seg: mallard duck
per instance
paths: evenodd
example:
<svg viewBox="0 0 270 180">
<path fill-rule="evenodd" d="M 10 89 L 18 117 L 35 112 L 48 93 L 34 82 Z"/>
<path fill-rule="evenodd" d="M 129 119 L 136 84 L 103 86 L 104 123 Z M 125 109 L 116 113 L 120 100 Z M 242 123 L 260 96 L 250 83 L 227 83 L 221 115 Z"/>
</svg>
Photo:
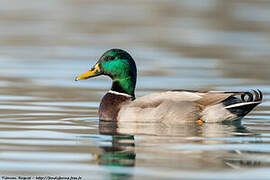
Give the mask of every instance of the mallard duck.
<svg viewBox="0 0 270 180">
<path fill-rule="evenodd" d="M 112 88 L 104 96 L 101 101 L 98 112 L 100 120 L 118 121 L 147 122 L 180 123 L 197 121 L 204 122 L 218 122 L 239 120 L 249 113 L 252 109 L 262 102 L 263 96 L 260 90 L 252 90 L 249 92 L 236 92 L 214 91 L 173 90 L 169 91 L 155 93 L 143 96 L 139 98 L 135 98 L 135 90 L 137 74 L 137 70 L 135 62 L 129 53 L 120 49 L 112 49 L 105 52 L 100 58 L 93 68 L 79 76 L 75 79 L 76 81 L 102 75 L 109 76 L 112 80 Z"/>
</svg>

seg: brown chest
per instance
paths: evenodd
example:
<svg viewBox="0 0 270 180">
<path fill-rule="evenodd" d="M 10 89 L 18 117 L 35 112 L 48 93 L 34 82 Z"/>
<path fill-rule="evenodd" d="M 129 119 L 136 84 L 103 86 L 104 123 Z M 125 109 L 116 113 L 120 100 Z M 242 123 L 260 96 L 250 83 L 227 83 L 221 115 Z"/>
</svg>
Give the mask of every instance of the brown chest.
<svg viewBox="0 0 270 180">
<path fill-rule="evenodd" d="M 118 94 L 108 92 L 102 99 L 99 108 L 99 119 L 102 120 L 115 121 L 117 117 L 119 111 L 122 105 L 127 102 L 132 100 L 132 98 L 133 97 L 129 96 Z"/>
</svg>

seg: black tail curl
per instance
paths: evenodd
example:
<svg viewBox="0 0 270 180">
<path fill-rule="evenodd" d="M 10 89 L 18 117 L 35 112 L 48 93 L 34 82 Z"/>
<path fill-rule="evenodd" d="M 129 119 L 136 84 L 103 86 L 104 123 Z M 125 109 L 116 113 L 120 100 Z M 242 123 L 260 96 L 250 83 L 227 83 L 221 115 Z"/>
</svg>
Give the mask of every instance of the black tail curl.
<svg viewBox="0 0 270 180">
<path fill-rule="evenodd" d="M 223 103 L 224 104 L 226 109 L 237 116 L 237 118 L 241 118 L 245 116 L 246 115 L 259 104 L 262 102 L 263 96 L 263 95 L 261 91 L 257 89 L 258 90 L 252 90 L 248 92 L 243 92 L 240 94 L 241 98 L 241 99 L 234 97 L 230 97 L 226 99 Z M 240 102 L 241 101 L 243 102 Z"/>
<path fill-rule="evenodd" d="M 258 88 L 256 92 L 256 90 L 252 90 L 249 92 L 245 92 L 242 94 L 241 95 L 241 100 L 244 102 L 254 102 L 258 101 L 258 102 L 262 101 L 263 97 L 263 94 L 262 93 Z"/>
</svg>

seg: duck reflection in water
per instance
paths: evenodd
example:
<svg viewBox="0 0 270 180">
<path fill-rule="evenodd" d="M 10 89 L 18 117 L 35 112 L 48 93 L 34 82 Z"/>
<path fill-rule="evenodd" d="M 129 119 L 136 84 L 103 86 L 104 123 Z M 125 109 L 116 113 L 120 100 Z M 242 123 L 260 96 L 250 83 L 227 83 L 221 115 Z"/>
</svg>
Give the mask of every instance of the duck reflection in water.
<svg viewBox="0 0 270 180">
<path fill-rule="evenodd" d="M 129 179 L 132 175 L 125 169 L 126 170 L 116 169 L 119 167 L 134 167 L 135 165 L 135 160 L 136 156 L 134 146 L 135 148 L 134 136 L 132 135 L 125 134 L 121 134 L 117 132 L 117 126 L 116 122 L 110 122 L 100 121 L 99 124 L 99 133 L 103 135 L 108 135 L 112 137 L 111 144 L 111 146 L 103 146 L 99 147 L 101 148 L 103 152 L 98 154 L 95 154 L 95 158 L 99 165 L 101 165 L 109 168 L 110 174 L 110 179 Z"/>
<path fill-rule="evenodd" d="M 249 131 L 248 129 L 241 125 L 241 121 L 228 124 L 215 123 L 201 124 L 203 125 L 193 124 L 187 124 L 179 126 L 170 126 L 158 123 L 121 123 L 100 121 L 99 126 L 99 130 L 100 134 L 112 136 L 112 146 L 101 147 L 103 152 L 95 156 L 98 163 L 100 165 L 112 168 L 113 167 L 131 167 L 135 166 L 136 157 L 135 148 L 135 143 L 134 136 L 144 137 L 137 141 L 136 144 L 147 147 L 160 147 L 162 144 L 164 147 L 156 149 L 156 148 L 139 149 L 136 151 L 145 155 L 149 154 L 152 158 L 150 157 L 143 162 L 143 166 L 165 166 L 168 168 L 183 170 L 202 170 L 207 164 L 208 169 L 214 169 L 218 170 L 240 168 L 250 168 L 266 166 L 269 167 L 270 165 L 258 161 L 249 157 L 252 152 L 243 151 L 240 149 L 233 149 L 236 138 L 239 144 L 252 143 L 247 140 L 249 136 L 254 137 L 255 133 Z M 132 177 L 132 171 L 125 169 L 120 172 L 115 169 L 110 169 L 111 176 L 124 179 L 128 177 Z M 230 148 L 223 148 L 221 147 L 229 145 Z M 167 158 L 168 151 L 172 154 Z M 186 147 L 189 145 L 194 146 L 194 148 Z M 137 162 L 139 167 L 141 162 Z"/>
</svg>

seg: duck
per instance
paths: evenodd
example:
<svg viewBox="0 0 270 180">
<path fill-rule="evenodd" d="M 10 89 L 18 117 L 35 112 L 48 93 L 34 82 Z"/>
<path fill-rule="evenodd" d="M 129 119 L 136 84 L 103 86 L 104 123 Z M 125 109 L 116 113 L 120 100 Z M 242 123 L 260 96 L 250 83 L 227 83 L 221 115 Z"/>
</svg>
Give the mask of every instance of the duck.
<svg viewBox="0 0 270 180">
<path fill-rule="evenodd" d="M 135 62 L 129 53 L 124 50 L 115 48 L 107 51 L 101 56 L 97 62 L 91 69 L 75 78 L 75 81 L 87 79 L 102 75 L 109 76 L 112 80 L 112 85 L 110 90 L 105 94 L 101 100 L 98 111 L 99 120 L 105 121 L 128 122 L 141 122 L 139 123 L 149 122 L 171 124 L 182 124 L 188 122 L 198 122 L 202 123 L 211 122 L 235 121 L 241 119 L 262 102 L 263 96 L 261 90 L 239 91 L 235 92 L 231 91 L 201 91 L 178 89 L 152 93 L 138 98 L 135 97 L 135 91 L 137 76 L 137 68 Z"/>
</svg>

